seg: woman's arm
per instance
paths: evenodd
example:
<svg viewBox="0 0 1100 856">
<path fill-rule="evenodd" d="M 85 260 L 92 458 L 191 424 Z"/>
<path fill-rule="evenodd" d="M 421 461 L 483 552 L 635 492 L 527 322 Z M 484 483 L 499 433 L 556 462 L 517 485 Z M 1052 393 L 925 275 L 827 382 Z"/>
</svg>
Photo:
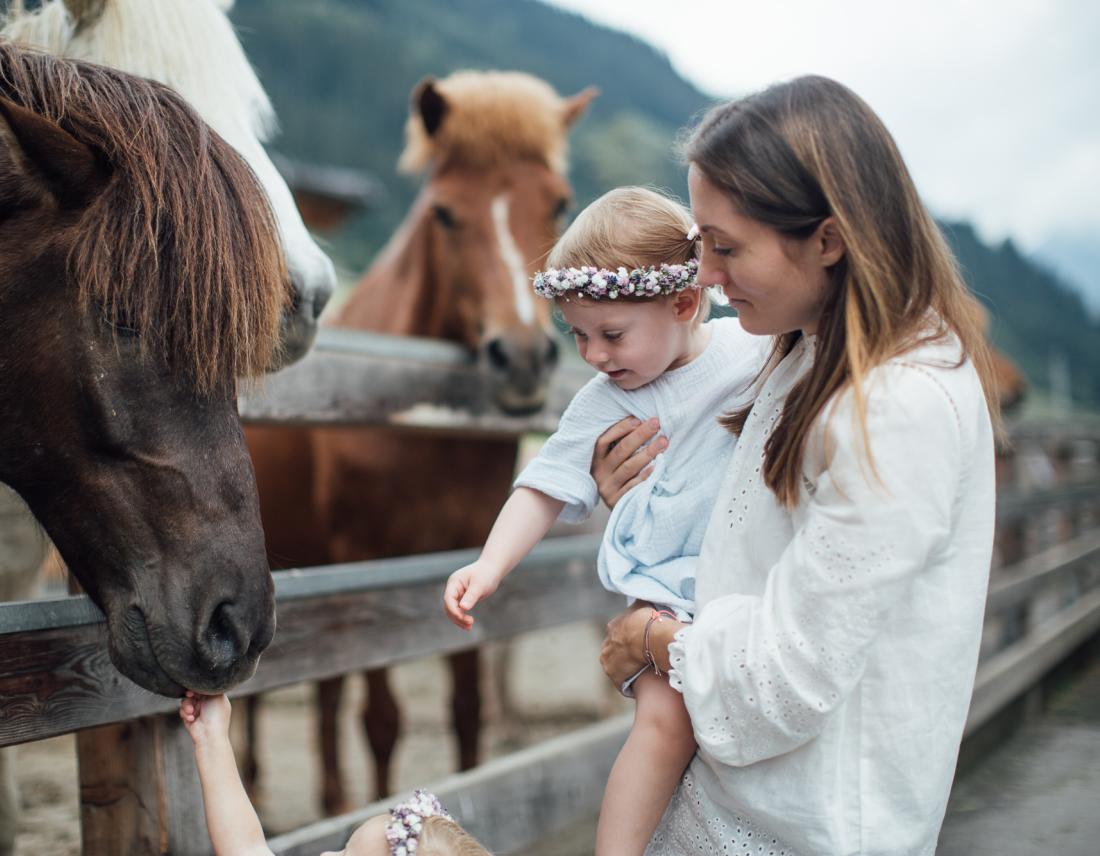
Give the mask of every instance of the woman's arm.
<svg viewBox="0 0 1100 856">
<path fill-rule="evenodd" d="M 634 417 L 627 417 L 614 424 L 599 437 L 594 448 L 591 465 L 591 472 L 600 496 L 609 508 L 613 508 L 624 494 L 651 474 L 653 460 L 668 447 L 668 439 L 658 435 L 660 427 L 656 417 L 642 422 Z"/>
<path fill-rule="evenodd" d="M 453 622 L 464 629 L 470 629 L 475 621 L 468 613 L 478 602 L 494 592 L 503 578 L 514 568 L 547 533 L 562 510 L 564 503 L 531 488 L 519 487 L 512 493 L 499 514 L 478 560 L 454 572 L 449 579 L 444 592 L 444 609 Z"/>
</svg>

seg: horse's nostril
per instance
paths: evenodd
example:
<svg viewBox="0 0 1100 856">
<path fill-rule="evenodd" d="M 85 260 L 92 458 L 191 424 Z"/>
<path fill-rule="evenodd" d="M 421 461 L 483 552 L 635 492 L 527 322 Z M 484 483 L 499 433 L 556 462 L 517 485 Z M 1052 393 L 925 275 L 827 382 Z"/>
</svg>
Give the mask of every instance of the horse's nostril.
<svg viewBox="0 0 1100 856">
<path fill-rule="evenodd" d="M 245 645 L 241 637 L 241 631 L 233 616 L 231 602 L 223 601 L 215 607 L 200 640 L 199 650 L 207 667 L 214 670 L 223 670 L 234 666 L 244 653 Z"/>
<path fill-rule="evenodd" d="M 508 370 L 510 361 L 501 339 L 494 339 L 487 342 L 486 349 L 487 356 L 492 367 L 498 370 Z"/>
<path fill-rule="evenodd" d="M 560 355 L 558 343 L 551 339 L 547 339 L 547 346 L 545 358 L 546 365 L 549 367 L 553 367 L 557 365 Z"/>
<path fill-rule="evenodd" d="M 331 292 L 324 289 L 318 289 L 314 294 L 311 303 L 313 314 L 313 320 L 319 319 L 327 304 L 331 296 Z"/>
</svg>

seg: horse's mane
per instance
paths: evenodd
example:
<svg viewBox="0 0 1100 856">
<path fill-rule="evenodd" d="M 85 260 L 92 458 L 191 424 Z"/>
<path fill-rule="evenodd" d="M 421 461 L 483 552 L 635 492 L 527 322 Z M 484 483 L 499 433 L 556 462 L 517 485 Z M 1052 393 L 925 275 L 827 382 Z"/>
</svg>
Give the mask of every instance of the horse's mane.
<svg viewBox="0 0 1100 856">
<path fill-rule="evenodd" d="M 558 172 L 566 172 L 566 102 L 544 81 L 520 72 L 478 71 L 460 71 L 434 83 L 434 87 L 446 100 L 447 110 L 441 125 L 434 135 L 428 135 L 418 111 L 412 112 L 406 125 L 406 144 L 400 160 L 400 167 L 407 171 L 420 171 L 428 167 L 454 161 L 473 166 L 491 167 L 515 158 L 533 158 L 544 162 Z"/>
<path fill-rule="evenodd" d="M 99 63 L 139 76 L 159 80 L 179 92 L 223 137 L 235 143 L 252 136 L 265 141 L 276 127 L 273 109 L 225 14 L 233 0 L 109 0 L 94 23 L 77 30 L 62 0 L 49 0 L 33 11 L 24 11 L 21 0 L 13 3 L 3 24 L 3 35 L 20 45 L 39 47 L 57 56 Z"/>
<path fill-rule="evenodd" d="M 137 329 L 142 348 L 159 354 L 190 375 L 201 390 L 210 390 L 239 376 L 255 375 L 268 367 L 276 347 L 279 318 L 289 295 L 282 250 L 266 196 L 242 158 L 204 123 L 179 95 L 162 85 L 101 66 L 61 59 L 0 41 L 0 95 L 59 124 L 66 131 L 101 154 L 112 173 L 105 187 L 83 212 L 68 260 L 70 275 L 79 286 L 82 304 L 117 325 Z"/>
</svg>

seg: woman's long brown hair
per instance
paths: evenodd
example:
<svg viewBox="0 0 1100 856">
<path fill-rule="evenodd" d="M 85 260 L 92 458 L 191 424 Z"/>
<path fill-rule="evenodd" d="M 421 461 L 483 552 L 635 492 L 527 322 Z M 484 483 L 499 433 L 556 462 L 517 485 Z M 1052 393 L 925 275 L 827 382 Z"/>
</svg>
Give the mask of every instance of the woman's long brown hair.
<svg viewBox="0 0 1100 856">
<path fill-rule="evenodd" d="M 872 472 L 863 381 L 870 369 L 922 344 L 954 334 L 962 345 L 963 361 L 970 360 L 977 369 L 995 427 L 1000 432 L 1000 420 L 981 308 L 967 289 L 942 234 L 921 201 L 891 135 L 869 106 L 843 85 L 824 77 L 806 76 L 713 108 L 682 145 L 682 155 L 714 185 L 728 193 L 739 212 L 793 239 L 807 239 L 827 217 L 834 217 L 847 251 L 833 270 L 819 325 L 815 361 L 810 371 L 791 391 L 765 449 L 764 480 L 786 507 L 797 505 L 804 451 L 812 425 L 838 393 L 851 387 L 859 429 Z M 795 345 L 801 334 L 797 331 L 776 337 L 770 368 Z M 752 405 L 724 416 L 723 425 L 739 434 Z"/>
</svg>

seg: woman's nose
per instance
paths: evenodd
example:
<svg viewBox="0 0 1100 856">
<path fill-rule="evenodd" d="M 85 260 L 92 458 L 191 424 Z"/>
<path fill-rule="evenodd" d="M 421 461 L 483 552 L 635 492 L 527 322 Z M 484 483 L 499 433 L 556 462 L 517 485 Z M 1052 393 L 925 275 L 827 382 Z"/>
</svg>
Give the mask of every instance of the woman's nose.
<svg viewBox="0 0 1100 856">
<path fill-rule="evenodd" d="M 728 284 L 729 279 L 720 265 L 717 264 L 713 253 L 704 252 L 700 260 L 699 268 L 697 276 L 699 284 L 705 286 L 713 285 L 724 286 Z"/>
</svg>

